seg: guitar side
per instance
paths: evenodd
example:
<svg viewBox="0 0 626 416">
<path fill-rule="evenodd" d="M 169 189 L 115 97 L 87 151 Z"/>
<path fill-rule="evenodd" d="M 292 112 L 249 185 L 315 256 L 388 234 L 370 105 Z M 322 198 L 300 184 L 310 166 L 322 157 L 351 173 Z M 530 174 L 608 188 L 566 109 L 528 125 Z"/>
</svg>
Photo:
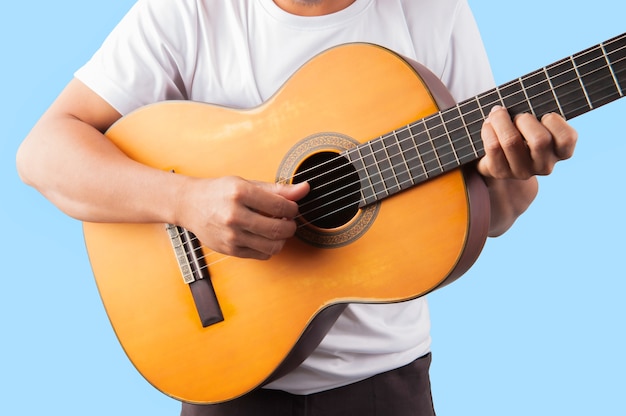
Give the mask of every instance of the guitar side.
<svg viewBox="0 0 626 416">
<path fill-rule="evenodd" d="M 84 224 L 85 239 L 98 288 L 107 313 L 122 347 L 139 372 L 155 387 L 175 399 L 198 403 L 214 403 L 233 399 L 264 384 L 295 350 L 314 348 L 322 335 L 305 337 L 318 316 L 349 302 L 385 303 L 417 298 L 461 276 L 477 258 L 486 237 L 489 213 L 486 189 L 477 175 L 456 170 L 384 200 L 365 231 L 349 243 L 330 248 L 312 245 L 298 238 L 291 239 L 280 254 L 267 261 L 231 258 L 209 265 L 211 278 L 225 321 L 202 328 L 188 287 L 184 284 L 164 224 Z M 270 182 L 276 181 L 277 169 L 299 140 L 325 132 L 335 132 L 361 143 L 439 110 L 434 98 L 444 88 L 421 68 L 417 69 L 386 49 L 364 44 L 355 44 L 334 48 L 318 56 L 301 68 L 274 97 L 259 107 L 248 110 L 235 110 L 192 102 L 166 102 L 145 107 L 118 121 L 106 135 L 132 159 L 159 169 L 197 177 L 215 177 L 229 175 Z M 323 144 L 311 151 L 337 151 Z"/>
</svg>

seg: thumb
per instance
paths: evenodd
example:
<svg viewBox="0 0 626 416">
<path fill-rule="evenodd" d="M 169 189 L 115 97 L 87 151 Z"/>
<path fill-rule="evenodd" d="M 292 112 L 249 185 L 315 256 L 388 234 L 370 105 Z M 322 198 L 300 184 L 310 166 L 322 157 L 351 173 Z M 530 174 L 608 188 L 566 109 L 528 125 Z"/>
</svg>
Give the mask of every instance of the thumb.
<svg viewBox="0 0 626 416">
<path fill-rule="evenodd" d="M 275 194 L 280 196 L 291 201 L 297 201 L 305 196 L 309 193 L 310 189 L 310 185 L 306 182 L 299 183 L 295 184 L 275 183 L 264 182 L 258 181 L 252 181 L 255 185 L 267 192 Z"/>
<path fill-rule="evenodd" d="M 253 181 L 255 185 L 265 192 L 281 197 L 289 201 L 296 202 L 306 196 L 310 190 L 310 185 L 306 182 L 295 184 L 272 183 L 264 182 L 259 182 Z"/>
<path fill-rule="evenodd" d="M 309 184 L 305 182 L 294 185 L 277 183 L 257 182 L 256 185 L 264 191 L 274 195 L 274 203 L 266 203 L 262 206 L 253 205 L 250 207 L 268 216 L 278 218 L 294 218 L 298 213 L 298 206 L 295 202 L 303 198 L 309 191 Z M 277 207 L 276 203 L 278 202 L 277 197 L 282 201 Z"/>
<path fill-rule="evenodd" d="M 308 182 L 303 182 L 296 184 L 282 184 L 276 183 L 275 192 L 283 197 L 292 201 L 297 201 L 303 198 L 309 193 L 310 189 Z"/>
</svg>

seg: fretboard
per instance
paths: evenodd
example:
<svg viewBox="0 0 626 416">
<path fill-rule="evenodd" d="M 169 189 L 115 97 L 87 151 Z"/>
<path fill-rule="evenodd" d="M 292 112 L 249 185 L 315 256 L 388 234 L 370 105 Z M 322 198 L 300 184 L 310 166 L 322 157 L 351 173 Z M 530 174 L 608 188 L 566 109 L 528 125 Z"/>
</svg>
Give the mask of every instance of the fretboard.
<svg viewBox="0 0 626 416">
<path fill-rule="evenodd" d="M 480 158 L 485 155 L 480 131 L 487 115 L 495 105 L 505 106 L 511 114 L 530 113 L 539 118 L 548 113 L 557 113 L 569 120 L 620 98 L 626 93 L 626 33 L 561 60 L 420 120 L 414 122 L 349 150 L 343 153 L 361 173 L 361 206 L 370 204 Z"/>
</svg>

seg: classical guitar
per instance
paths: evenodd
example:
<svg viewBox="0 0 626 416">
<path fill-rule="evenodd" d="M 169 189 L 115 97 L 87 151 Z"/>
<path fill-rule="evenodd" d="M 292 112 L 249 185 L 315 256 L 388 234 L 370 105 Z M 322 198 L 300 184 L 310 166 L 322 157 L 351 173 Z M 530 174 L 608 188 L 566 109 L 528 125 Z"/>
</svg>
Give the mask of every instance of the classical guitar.
<svg viewBox="0 0 626 416">
<path fill-rule="evenodd" d="M 310 182 L 312 191 L 300 204 L 299 229 L 281 253 L 267 262 L 227 257 L 204 248 L 191 232 L 173 224 L 83 224 L 86 243 L 100 295 L 119 341 L 137 370 L 159 390 L 177 399 L 201 404 L 227 401 L 251 391 L 300 363 L 318 343 L 348 302 L 388 303 L 414 299 L 457 279 L 474 263 L 486 238 L 489 214 L 487 190 L 470 166 L 484 154 L 479 130 L 486 115 L 494 104 L 504 105 L 512 113 L 531 112 L 538 117 L 552 111 L 570 119 L 622 97 L 626 90 L 626 33 L 455 105 L 440 82 L 424 68 L 383 48 L 368 44 L 350 44 L 330 49 L 307 62 L 268 102 L 251 110 L 235 110 L 194 102 L 165 102 L 143 107 L 111 126 L 106 135 L 133 160 L 177 174 L 205 177 L 233 175 L 265 181 Z"/>
</svg>

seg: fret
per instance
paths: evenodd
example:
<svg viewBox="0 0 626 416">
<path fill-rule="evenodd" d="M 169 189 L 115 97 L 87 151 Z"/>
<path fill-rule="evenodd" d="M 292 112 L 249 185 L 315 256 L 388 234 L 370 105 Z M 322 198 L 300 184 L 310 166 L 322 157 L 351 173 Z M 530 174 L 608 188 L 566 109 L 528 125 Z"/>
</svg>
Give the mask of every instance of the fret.
<svg viewBox="0 0 626 416">
<path fill-rule="evenodd" d="M 587 103 L 588 109 L 585 109 L 585 112 L 591 109 L 593 109 L 593 104 L 586 89 L 582 79 L 577 65 L 575 61 L 573 56 L 569 58 L 571 62 L 572 62 L 574 71 L 575 71 L 577 80 L 580 84 L 585 97 Z"/>
<path fill-rule="evenodd" d="M 504 101 L 502 97 L 501 87 L 496 87 L 495 90 L 496 94 L 497 92 L 499 102 L 503 103 L 504 106 Z"/>
<path fill-rule="evenodd" d="M 626 93 L 626 35 L 622 35 L 622 36 L 612 39 L 604 43 L 603 46 L 606 53 L 606 58 L 610 63 L 612 72 L 622 96 Z"/>
<path fill-rule="evenodd" d="M 359 175 L 360 181 L 361 201 L 360 206 L 364 206 L 373 203 L 377 201 L 376 193 L 370 178 L 367 173 L 364 160 L 363 159 L 360 152 L 361 145 L 343 152 L 343 156 L 347 158 L 352 164 Z"/>
<path fill-rule="evenodd" d="M 608 54 L 604 46 L 605 45 L 601 45 L 603 54 L 606 62 L 610 70 L 613 81 L 620 96 L 621 97 L 623 96 L 623 92 L 618 80 L 615 72 L 609 60 Z"/>
<path fill-rule="evenodd" d="M 395 131 L 383 137 L 383 143 L 389 157 L 396 181 L 400 190 L 406 189 L 414 184 L 409 171 L 409 168 L 402 152 L 399 142 L 398 133 Z"/>
<path fill-rule="evenodd" d="M 396 136 L 397 138 L 411 177 L 412 183 L 417 183 L 421 182 L 427 178 L 426 169 L 423 163 L 416 144 L 409 128 L 408 127 L 396 131 Z"/>
<path fill-rule="evenodd" d="M 400 187 L 394 171 L 392 167 L 392 163 L 387 152 L 383 140 L 380 138 L 370 142 L 370 145 L 373 151 L 373 154 L 378 171 L 382 179 L 382 183 L 384 191 L 387 195 L 395 193 L 399 191 Z"/>
<path fill-rule="evenodd" d="M 427 130 L 434 148 L 435 154 L 439 162 L 442 171 L 447 171 L 452 166 L 458 166 L 458 163 L 448 136 L 442 123 L 442 121 L 439 115 L 435 115 L 427 118 L 424 120 Z"/>
<path fill-rule="evenodd" d="M 410 129 L 423 165 L 425 169 L 425 174 L 427 178 L 443 172 L 440 162 L 435 151 L 433 143 L 429 135 L 423 120 L 419 122 L 411 125 Z"/>
<path fill-rule="evenodd" d="M 518 79 L 505 84 L 499 88 L 503 104 L 511 114 L 531 113 L 532 111 L 527 96 L 521 83 L 520 79 Z"/>
<path fill-rule="evenodd" d="M 523 103 L 523 105 L 528 106 L 528 111 L 526 112 L 534 114 L 534 108 L 532 107 L 529 95 L 523 83 L 523 81 L 521 77 L 517 79 L 517 81 L 521 89 L 525 99 Z M 513 112 L 513 111 L 510 113 L 515 114 L 520 114 L 522 113 Z"/>
<path fill-rule="evenodd" d="M 372 147 L 372 141 L 366 143 L 362 146 L 358 146 L 359 152 L 364 162 L 365 170 L 366 173 L 369 178 L 375 193 L 377 199 L 382 198 L 386 194 L 386 190 L 383 178 Z"/>
<path fill-rule="evenodd" d="M 481 135 L 482 126 L 486 117 L 483 113 L 481 108 L 477 99 L 471 99 L 458 104 L 459 110 L 462 115 L 464 123 L 472 144 L 472 147 L 477 158 L 484 155 L 484 148 Z"/>
<path fill-rule="evenodd" d="M 450 165 L 456 167 L 460 166 L 459 159 L 458 155 L 456 151 L 455 144 L 450 134 L 450 126 L 446 123 L 446 119 L 444 117 L 444 112 L 440 112 L 439 115 L 443 128 L 445 138 L 450 146 L 450 150 L 452 153 L 456 162 L 456 165 Z"/>
<path fill-rule="evenodd" d="M 542 70 L 549 84 L 550 88 L 550 90 L 553 96 L 558 108 L 558 112 L 561 116 L 565 117 L 565 114 L 557 96 L 555 90 L 555 88 L 549 75 L 548 74 L 547 69 L 545 66 Z"/>
<path fill-rule="evenodd" d="M 533 114 L 538 118 L 540 118 L 544 115 L 553 112 L 559 112 L 559 106 L 556 100 L 549 81 L 544 70 L 538 70 L 520 79 L 527 94 Z"/>
<path fill-rule="evenodd" d="M 457 167 L 463 164 L 476 159 L 476 153 L 468 131 L 460 112 L 459 107 L 455 106 L 441 113 L 444 124 L 453 147 L 453 149 L 457 162 Z"/>
<path fill-rule="evenodd" d="M 602 49 L 599 47 L 595 47 L 575 55 L 574 54 L 573 59 L 576 64 L 580 78 L 591 104 L 590 108 L 597 108 L 620 97 L 620 92 L 616 87 L 610 70 L 606 62 Z"/>
<path fill-rule="evenodd" d="M 483 120 L 487 118 L 488 113 L 485 112 L 482 106 L 480 101 L 479 96 L 477 96 L 473 98 L 472 101 L 475 101 L 480 112 Z"/>
<path fill-rule="evenodd" d="M 497 89 L 492 89 L 492 90 L 478 96 L 477 95 L 477 99 L 480 105 L 482 113 L 483 113 L 485 118 L 487 117 L 493 107 L 496 105 L 505 106 L 501 99 Z"/>
<path fill-rule="evenodd" d="M 567 119 L 573 118 L 588 111 L 588 104 L 585 93 L 579 80 L 572 60 L 567 58 L 546 67 L 546 71 L 549 76 L 562 111 L 563 116 Z"/>
</svg>

